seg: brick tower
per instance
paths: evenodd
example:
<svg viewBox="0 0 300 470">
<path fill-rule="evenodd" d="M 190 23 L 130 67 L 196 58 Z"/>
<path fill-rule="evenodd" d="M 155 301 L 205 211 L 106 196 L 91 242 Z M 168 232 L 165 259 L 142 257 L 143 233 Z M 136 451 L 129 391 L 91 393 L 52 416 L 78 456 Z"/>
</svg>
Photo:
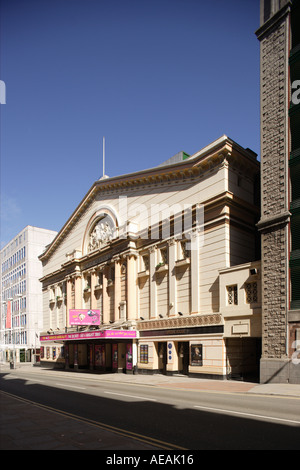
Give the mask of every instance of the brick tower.
<svg viewBox="0 0 300 470">
<path fill-rule="evenodd" d="M 260 373 L 260 382 L 283 382 L 300 383 L 300 204 L 300 46 L 299 34 L 300 14 L 299 0 L 260 0 L 260 27 L 256 33 L 260 43 L 260 54 L 261 172 L 261 218 L 258 225 L 261 235 L 262 277 L 262 350 Z"/>
</svg>

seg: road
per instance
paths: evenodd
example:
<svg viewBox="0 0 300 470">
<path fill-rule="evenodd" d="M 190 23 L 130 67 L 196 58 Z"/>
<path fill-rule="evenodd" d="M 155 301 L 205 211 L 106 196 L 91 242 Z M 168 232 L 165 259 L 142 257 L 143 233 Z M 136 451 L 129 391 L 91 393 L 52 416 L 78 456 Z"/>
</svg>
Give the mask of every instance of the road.
<svg viewBox="0 0 300 470">
<path fill-rule="evenodd" d="M 42 372 L 37 368 L 24 370 L 20 369 L 0 374 L 0 389 L 4 391 L 69 415 L 75 416 L 84 421 L 89 421 L 134 435 L 162 446 L 169 446 L 174 449 L 201 450 L 298 450 L 300 446 L 300 398 L 294 397 L 267 396 L 243 393 L 215 392 L 176 389 L 171 387 L 157 386 L 143 384 L 115 382 L 105 379 L 109 376 L 95 376 L 87 374 L 62 373 L 51 371 Z"/>
</svg>

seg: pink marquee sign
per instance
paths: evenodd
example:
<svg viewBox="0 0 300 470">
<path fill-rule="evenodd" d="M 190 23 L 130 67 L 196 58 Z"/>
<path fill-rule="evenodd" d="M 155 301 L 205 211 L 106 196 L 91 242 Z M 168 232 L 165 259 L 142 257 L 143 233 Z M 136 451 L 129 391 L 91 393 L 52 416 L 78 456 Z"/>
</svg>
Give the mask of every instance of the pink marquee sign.
<svg viewBox="0 0 300 470">
<path fill-rule="evenodd" d="M 43 335 L 40 337 L 40 341 L 54 341 L 63 340 L 61 341 L 72 340 L 92 339 L 111 338 L 111 339 L 118 338 L 120 339 L 125 338 L 136 338 L 136 330 L 104 330 L 102 331 L 96 331 L 84 332 L 59 334 L 55 335 Z"/>
</svg>

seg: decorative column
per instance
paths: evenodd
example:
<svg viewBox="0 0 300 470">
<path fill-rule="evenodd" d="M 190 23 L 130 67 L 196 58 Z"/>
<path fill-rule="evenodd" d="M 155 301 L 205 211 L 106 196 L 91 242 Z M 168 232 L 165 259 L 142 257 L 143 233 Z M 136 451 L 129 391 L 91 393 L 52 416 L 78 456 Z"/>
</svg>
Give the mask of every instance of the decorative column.
<svg viewBox="0 0 300 470">
<path fill-rule="evenodd" d="M 76 273 L 75 278 L 75 309 L 81 309 L 82 307 L 82 278 L 81 273 Z"/>
<path fill-rule="evenodd" d="M 108 284 L 108 274 L 109 276 L 108 270 L 108 266 L 105 266 L 103 270 L 103 290 L 102 297 L 103 301 L 102 302 L 102 308 L 103 310 L 102 315 L 104 325 L 109 323 L 109 311 L 110 309 L 108 291 L 107 292 Z"/>
<path fill-rule="evenodd" d="M 168 273 L 169 278 L 168 280 L 169 296 L 168 294 L 169 302 L 169 316 L 173 316 L 177 314 L 177 307 L 176 284 L 175 265 L 177 242 L 173 239 L 168 241 L 169 250 L 168 257 L 168 264 L 169 268 Z"/>
<path fill-rule="evenodd" d="M 200 252 L 200 247 L 199 234 L 197 230 L 191 233 L 190 247 L 191 259 L 191 313 L 200 313 L 200 268 L 199 264 L 200 264 L 199 256 Z"/>
<path fill-rule="evenodd" d="M 153 246 L 149 248 L 150 255 L 149 266 L 150 295 L 150 319 L 156 318 L 157 316 L 157 296 L 156 281 L 155 276 L 157 260 L 157 254 L 156 246 Z"/>
<path fill-rule="evenodd" d="M 136 257 L 136 253 L 130 252 L 127 257 L 127 320 L 135 320 L 137 316 L 137 280 Z"/>
<path fill-rule="evenodd" d="M 53 290 L 49 285 L 47 289 L 48 295 L 48 302 L 49 320 L 49 328 L 52 328 L 52 310 L 51 305 L 52 307 L 54 303 L 53 294 Z"/>
<path fill-rule="evenodd" d="M 53 310 L 53 324 L 52 328 L 53 328 L 56 330 L 58 326 L 58 295 L 59 293 L 58 284 L 55 284 L 54 287 L 54 294 L 55 306 Z"/>
<path fill-rule="evenodd" d="M 66 314 L 65 323 L 66 327 L 69 327 L 70 326 L 69 321 L 69 310 L 72 309 L 72 287 L 73 279 L 70 277 L 69 276 L 66 280 Z"/>
<path fill-rule="evenodd" d="M 96 309 L 97 305 L 97 300 L 95 296 L 95 287 L 97 284 L 97 273 L 96 269 L 93 269 L 91 273 L 91 284 L 90 303 L 91 309 Z"/>
<path fill-rule="evenodd" d="M 115 265 L 114 263 L 115 270 L 114 291 L 114 321 L 118 321 L 120 318 L 120 312 L 121 292 L 121 274 L 122 260 L 119 256 L 115 260 Z"/>
<path fill-rule="evenodd" d="M 65 283 L 61 281 L 58 285 L 58 297 L 57 301 L 58 305 L 58 312 L 57 322 L 58 320 L 57 326 L 58 328 L 65 327 L 65 319 L 66 315 L 65 310 L 66 306 L 65 297 Z"/>
</svg>

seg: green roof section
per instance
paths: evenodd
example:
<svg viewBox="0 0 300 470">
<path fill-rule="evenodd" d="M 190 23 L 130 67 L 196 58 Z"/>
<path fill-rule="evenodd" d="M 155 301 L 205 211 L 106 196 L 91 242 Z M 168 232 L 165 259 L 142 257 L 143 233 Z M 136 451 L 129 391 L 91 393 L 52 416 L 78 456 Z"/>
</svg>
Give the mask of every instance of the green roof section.
<svg viewBox="0 0 300 470">
<path fill-rule="evenodd" d="M 191 156 L 182 150 L 175 155 L 162 163 L 157 167 L 169 165 L 173 164 L 178 163 L 189 158 Z"/>
</svg>

